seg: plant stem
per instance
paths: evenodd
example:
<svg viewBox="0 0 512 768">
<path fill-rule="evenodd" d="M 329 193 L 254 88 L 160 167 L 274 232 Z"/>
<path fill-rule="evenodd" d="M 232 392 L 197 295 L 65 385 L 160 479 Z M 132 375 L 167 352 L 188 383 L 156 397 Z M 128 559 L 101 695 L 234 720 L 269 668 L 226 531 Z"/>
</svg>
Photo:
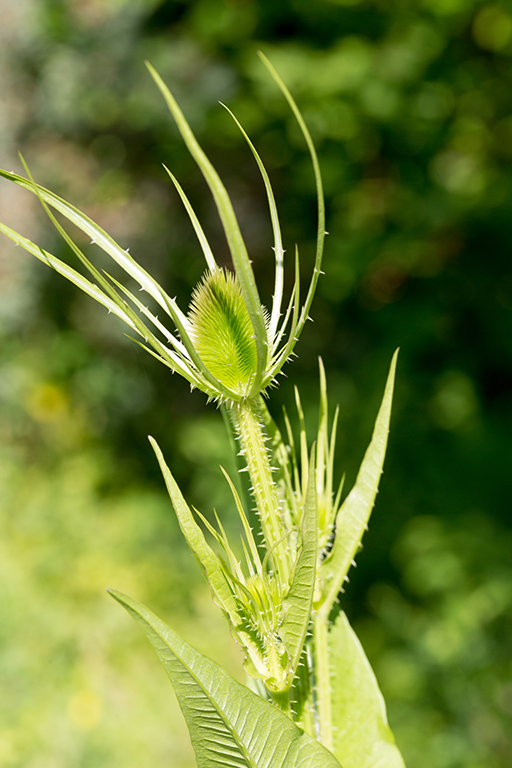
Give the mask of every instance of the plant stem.
<svg viewBox="0 0 512 768">
<path fill-rule="evenodd" d="M 312 668 L 313 668 L 312 648 L 310 644 L 307 644 L 301 662 L 298 667 L 293 689 L 294 699 L 293 707 L 294 709 L 294 719 L 311 737 L 316 738 L 313 696 Z"/>
<path fill-rule="evenodd" d="M 254 496 L 267 549 L 271 554 L 274 568 L 282 588 L 286 590 L 289 584 L 290 572 L 287 532 L 281 520 L 279 499 L 273 478 L 263 430 L 263 425 L 257 400 L 235 402 L 228 408 L 236 430 L 240 438 L 242 449 L 250 476 Z"/>
<path fill-rule="evenodd" d="M 293 720 L 292 715 L 290 699 L 290 692 L 288 691 L 278 693 L 274 693 L 270 692 L 271 698 L 274 704 L 285 714 Z"/>
<path fill-rule="evenodd" d="M 318 739 L 326 748 L 333 751 L 332 724 L 331 687 L 328 640 L 328 615 L 321 608 L 314 617 L 313 626 L 314 660 L 315 688 L 317 709 Z"/>
</svg>

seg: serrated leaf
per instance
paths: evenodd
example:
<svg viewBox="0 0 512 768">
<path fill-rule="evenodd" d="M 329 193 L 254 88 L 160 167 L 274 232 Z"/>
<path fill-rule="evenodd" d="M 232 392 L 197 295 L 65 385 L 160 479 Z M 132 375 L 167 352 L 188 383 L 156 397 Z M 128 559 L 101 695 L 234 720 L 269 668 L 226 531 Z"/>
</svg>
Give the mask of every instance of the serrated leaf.
<svg viewBox="0 0 512 768">
<path fill-rule="evenodd" d="M 389 429 L 397 357 L 398 349 L 393 356 L 383 398 L 376 421 L 371 441 L 363 460 L 354 486 L 344 501 L 336 518 L 336 535 L 333 547 L 329 557 L 322 563 L 321 576 L 324 586 L 324 596 L 322 602 L 322 610 L 327 615 L 338 595 L 362 540 L 375 501 L 385 456 Z"/>
<path fill-rule="evenodd" d="M 385 704 L 373 671 L 359 640 L 343 611 L 338 617 L 329 634 L 329 644 L 331 667 L 331 686 L 334 754 L 345 768 L 406 768 L 403 759 L 397 747 L 392 733 L 388 725 Z"/>
<path fill-rule="evenodd" d="M 171 630 L 146 607 L 115 590 L 109 593 L 141 624 L 171 680 L 188 726 L 197 761 L 198 768 L 333 768 L 339 768 L 339 764 L 333 755 L 293 723 L 285 714 L 234 679 L 217 664 L 195 650 Z"/>
<path fill-rule="evenodd" d="M 318 518 L 315 482 L 315 446 L 313 446 L 310 459 L 307 492 L 301 520 L 301 530 L 302 546 L 296 563 L 290 588 L 284 602 L 284 619 L 279 631 L 280 636 L 289 654 L 291 671 L 295 674 L 302 653 L 310 620 L 316 577 Z"/>
</svg>

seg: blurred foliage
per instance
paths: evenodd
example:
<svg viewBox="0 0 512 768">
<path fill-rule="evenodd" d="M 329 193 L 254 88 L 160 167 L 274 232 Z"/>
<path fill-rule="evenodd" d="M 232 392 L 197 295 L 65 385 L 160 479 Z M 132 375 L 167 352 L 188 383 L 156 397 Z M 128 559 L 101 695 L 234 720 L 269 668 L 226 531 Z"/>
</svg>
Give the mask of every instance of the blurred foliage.
<svg viewBox="0 0 512 768">
<path fill-rule="evenodd" d="M 450 526 L 434 516 L 414 517 L 406 526 L 393 550 L 393 560 L 401 572 L 400 589 L 388 583 L 376 583 L 369 590 L 369 602 L 377 618 L 364 619 L 358 629 L 372 659 L 389 706 L 389 712 L 411 766 L 470 766 L 476 768 L 505 766 L 510 759 L 512 671 L 509 648 L 512 625 L 512 568 L 510 554 L 512 539 L 510 531 L 506 537 L 486 516 L 469 513 Z"/>
<path fill-rule="evenodd" d="M 510 469 L 512 401 L 512 11 L 508 3 L 464 0 L 4 0 L 0 1 L 0 165 L 19 170 L 16 150 L 21 148 L 36 178 L 84 209 L 145 264 L 185 306 L 204 268 L 191 228 L 160 164 L 165 162 L 184 184 L 221 260 L 229 261 L 210 197 L 142 64 L 147 57 L 169 83 L 233 195 L 264 297 L 271 295 L 271 235 L 263 187 L 251 155 L 218 100 L 228 103 L 258 146 L 275 186 L 289 254 L 298 241 L 305 265 L 312 258 L 315 227 L 314 188 L 309 162 L 292 117 L 254 54 L 262 48 L 293 90 L 316 140 L 325 177 L 329 231 L 323 280 L 295 362 L 270 403 L 278 418 L 283 403 L 292 411 L 292 381 L 299 384 L 311 426 L 316 418 L 318 353 L 325 359 L 332 404 L 341 403 L 339 468 L 352 480 L 370 432 L 392 350 L 402 346 L 391 443 L 379 501 L 345 601 L 384 686 L 395 733 L 412 768 L 506 768 L 512 748 Z M 216 465 L 231 466 L 221 416 L 123 337 L 121 325 L 34 260 L 3 242 L 0 253 L 0 479 L 1 517 L 0 687 L 10 692 L 0 706 L 0 768 L 192 766 L 191 752 L 169 688 L 136 632 L 103 595 L 104 586 L 119 587 L 154 607 L 190 640 L 237 670 L 225 630 L 180 539 L 145 434 L 155 435 L 191 501 L 209 516 L 214 506 L 230 519 L 229 496 Z M 0 188 L 0 218 L 65 259 L 70 258 L 30 196 L 3 183 Z"/>
</svg>

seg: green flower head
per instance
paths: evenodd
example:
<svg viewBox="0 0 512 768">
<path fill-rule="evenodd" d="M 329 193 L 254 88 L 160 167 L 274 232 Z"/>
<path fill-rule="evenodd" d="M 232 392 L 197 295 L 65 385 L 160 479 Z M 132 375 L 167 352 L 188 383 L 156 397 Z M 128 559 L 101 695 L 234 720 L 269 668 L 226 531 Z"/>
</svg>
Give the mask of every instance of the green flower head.
<svg viewBox="0 0 512 768">
<path fill-rule="evenodd" d="M 236 398 L 248 396 L 257 370 L 257 353 L 253 329 L 237 277 L 226 270 L 219 269 L 212 273 L 207 273 L 193 292 L 189 315 L 191 325 L 190 336 L 199 355 L 206 366 L 218 382 L 230 390 Z"/>
</svg>

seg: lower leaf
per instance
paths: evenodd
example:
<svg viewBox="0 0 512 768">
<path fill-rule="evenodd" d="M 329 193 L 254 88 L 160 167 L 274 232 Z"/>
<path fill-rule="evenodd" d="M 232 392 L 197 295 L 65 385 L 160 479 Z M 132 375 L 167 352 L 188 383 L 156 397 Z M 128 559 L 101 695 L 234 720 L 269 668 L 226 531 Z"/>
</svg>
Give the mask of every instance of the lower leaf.
<svg viewBox="0 0 512 768">
<path fill-rule="evenodd" d="M 330 752 L 294 724 L 289 718 L 270 703 L 236 681 L 218 665 L 191 647 L 143 605 L 115 590 L 109 590 L 110 594 L 141 624 L 169 675 L 188 726 L 197 761 L 198 768 L 284 768 L 340 768 L 340 764 Z"/>
<path fill-rule="evenodd" d="M 384 700 L 373 671 L 358 638 L 343 611 L 338 617 L 329 634 L 329 645 L 331 665 L 331 686 L 334 754 L 345 768 L 405 768 L 404 760 L 395 744 L 393 735 L 388 724 Z"/>
</svg>

